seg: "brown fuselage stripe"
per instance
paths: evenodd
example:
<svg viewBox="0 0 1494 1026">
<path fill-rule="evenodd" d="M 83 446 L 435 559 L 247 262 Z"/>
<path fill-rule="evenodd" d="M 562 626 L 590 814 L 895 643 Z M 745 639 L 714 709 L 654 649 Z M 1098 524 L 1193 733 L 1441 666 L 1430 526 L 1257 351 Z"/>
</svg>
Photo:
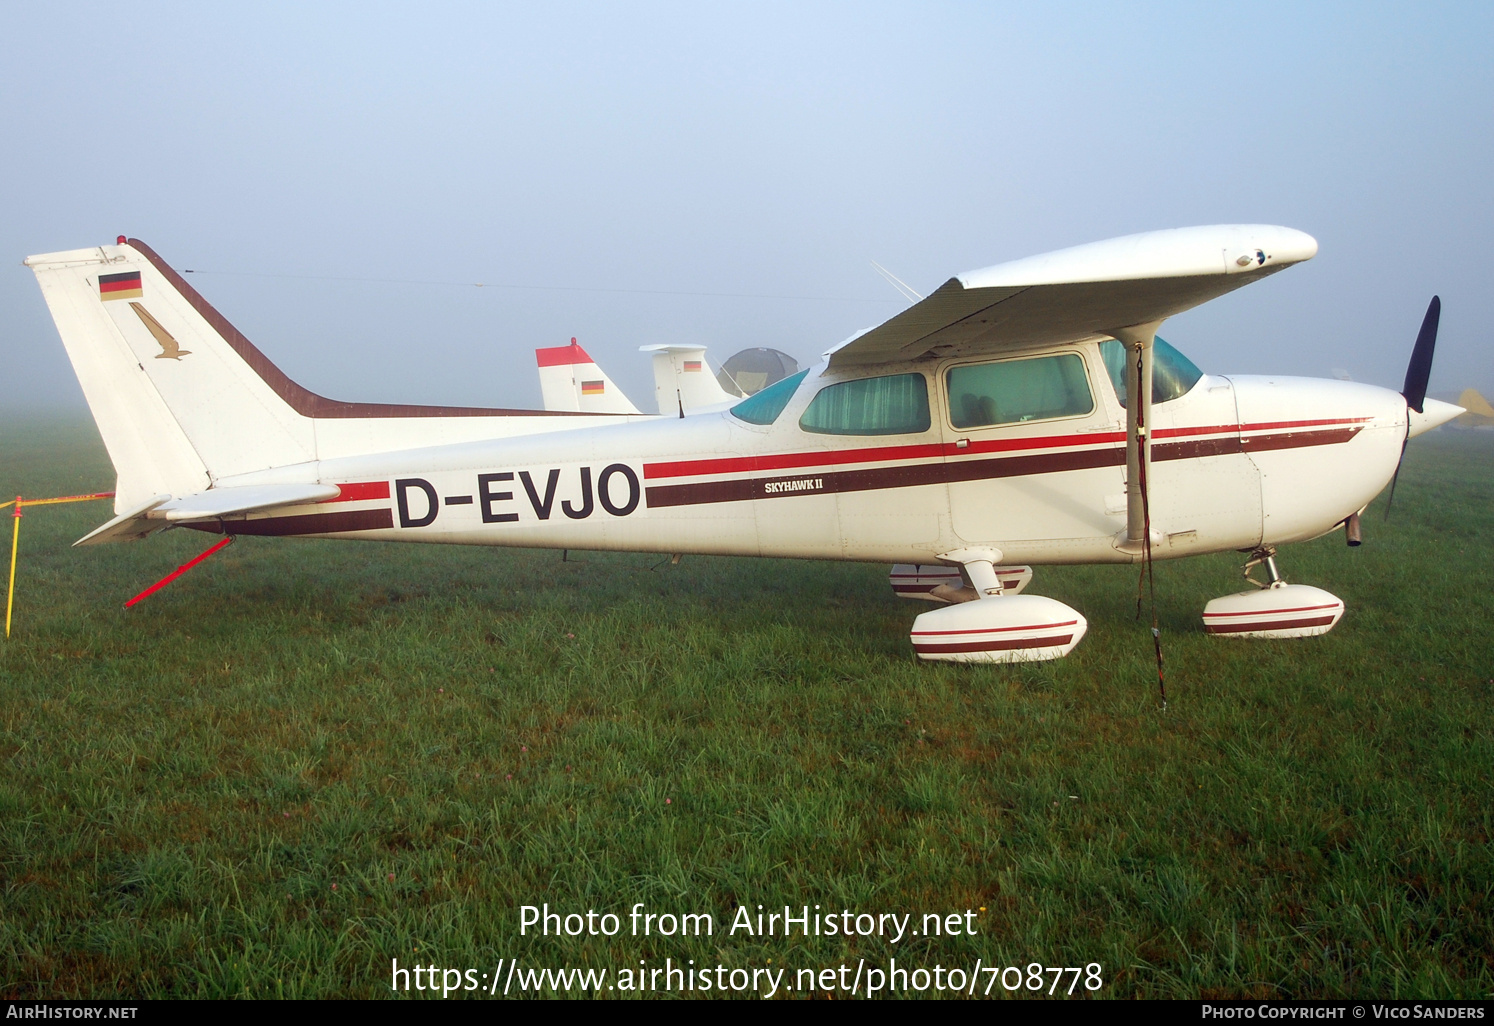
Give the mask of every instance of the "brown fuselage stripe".
<svg viewBox="0 0 1494 1026">
<path fill-rule="evenodd" d="M 1333 614 L 1328 616 L 1312 617 L 1278 621 L 1261 621 L 1249 623 L 1221 624 L 1206 624 L 1206 633 L 1217 634 L 1226 634 L 1288 629 L 1320 626 L 1332 624 L 1336 618 Z"/>
<path fill-rule="evenodd" d="M 387 508 L 292 516 L 272 517 L 251 520 L 196 523 L 184 525 L 195 529 L 219 534 L 265 536 L 283 536 L 340 533 L 393 528 L 392 510 Z"/>
<path fill-rule="evenodd" d="M 952 463 L 934 463 L 784 477 L 756 478 L 682 485 L 652 486 L 645 489 L 647 505 L 652 508 L 804 495 L 862 491 L 1058 472 L 1124 464 L 1124 450 L 1100 449 Z M 815 487 L 792 491 L 769 493 L 765 486 L 784 482 L 811 481 Z"/>
<path fill-rule="evenodd" d="M 984 641 L 936 644 L 914 642 L 914 649 L 920 653 L 954 653 L 1009 650 L 1052 647 L 1066 645 L 1073 639 L 1073 633 L 1063 635 L 1023 639 L 1004 639 Z"/>
<path fill-rule="evenodd" d="M 329 399 L 311 392 L 288 377 L 208 302 L 177 272 L 147 245 L 134 238 L 127 243 L 146 258 L 271 389 L 297 413 L 305 417 L 331 419 L 457 417 L 541 417 L 604 416 L 566 411 L 548 411 L 386 404 L 353 403 Z"/>
<path fill-rule="evenodd" d="M 1272 450 L 1333 444 L 1339 444 L 1351 440 L 1363 428 L 1359 426 L 1293 433 L 1289 432 L 1248 436 L 1240 438 L 1241 451 L 1246 452 Z"/>
<path fill-rule="evenodd" d="M 1024 476 L 1125 465 L 1125 449 L 1117 447 L 1059 452 L 1047 452 L 991 459 L 928 463 L 905 466 L 748 478 L 691 484 L 650 486 L 645 489 L 647 506 L 653 508 L 882 489 Z M 1261 435 L 1247 438 L 1227 437 L 1155 444 L 1152 449 L 1153 461 L 1168 461 L 1234 453 L 1345 443 L 1362 429 L 1357 426 L 1327 430 Z M 806 482 L 813 486 L 785 490 L 783 484 Z M 781 486 L 768 492 L 768 485 Z"/>
</svg>

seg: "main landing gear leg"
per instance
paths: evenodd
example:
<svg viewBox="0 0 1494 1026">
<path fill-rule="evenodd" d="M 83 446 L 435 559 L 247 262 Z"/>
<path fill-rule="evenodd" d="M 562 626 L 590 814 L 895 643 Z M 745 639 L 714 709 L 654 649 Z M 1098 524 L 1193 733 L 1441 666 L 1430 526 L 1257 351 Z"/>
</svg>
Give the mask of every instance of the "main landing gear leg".
<svg viewBox="0 0 1494 1026">
<path fill-rule="evenodd" d="M 1276 564 L 1274 546 L 1255 549 L 1243 567 L 1244 578 L 1258 590 L 1241 592 L 1215 599 L 1208 603 L 1203 613 L 1204 628 L 1208 634 L 1244 638 L 1299 638 L 1325 634 L 1337 624 L 1346 609 L 1342 600 L 1320 588 L 1286 583 Z M 1267 580 L 1257 580 L 1251 572 L 1261 567 Z"/>
<path fill-rule="evenodd" d="M 920 659 L 965 662 L 1021 662 L 1054 659 L 1068 654 L 1084 635 L 1088 623 L 1080 613 L 1052 598 L 1011 593 L 1002 574 L 1000 551 L 989 547 L 968 547 L 938 555 L 946 564 L 960 566 L 967 589 L 975 594 L 965 601 L 963 595 L 951 605 L 919 615 L 909 636 Z M 1029 568 L 1021 568 L 1030 580 Z M 935 601 L 950 601 L 938 596 Z"/>
</svg>

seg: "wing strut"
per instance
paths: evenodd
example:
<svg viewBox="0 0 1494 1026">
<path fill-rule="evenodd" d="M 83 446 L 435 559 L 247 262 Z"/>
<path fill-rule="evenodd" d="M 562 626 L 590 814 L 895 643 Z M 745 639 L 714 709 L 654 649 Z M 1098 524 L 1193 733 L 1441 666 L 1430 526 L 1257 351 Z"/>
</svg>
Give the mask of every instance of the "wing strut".
<svg viewBox="0 0 1494 1026">
<path fill-rule="evenodd" d="M 1143 579 L 1150 584 L 1152 621 L 1151 630 L 1154 644 L 1162 709 L 1166 710 L 1167 702 L 1159 626 L 1156 615 L 1149 496 L 1151 461 L 1150 445 L 1154 340 L 1161 320 L 1114 331 L 1112 335 L 1126 347 L 1127 417 L 1127 524 L 1122 550 L 1141 550 Z M 1141 581 L 1138 581 L 1137 612 L 1139 619 L 1142 599 Z"/>
</svg>

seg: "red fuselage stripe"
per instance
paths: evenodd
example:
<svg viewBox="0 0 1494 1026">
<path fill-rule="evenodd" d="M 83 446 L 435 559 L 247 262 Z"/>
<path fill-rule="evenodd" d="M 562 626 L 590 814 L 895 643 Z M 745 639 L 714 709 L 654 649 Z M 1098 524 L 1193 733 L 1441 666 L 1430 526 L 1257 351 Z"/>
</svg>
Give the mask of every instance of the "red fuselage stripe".
<svg viewBox="0 0 1494 1026">
<path fill-rule="evenodd" d="M 388 481 L 338 484 L 340 494 L 334 498 L 320 501 L 324 503 L 332 503 L 381 499 L 390 499 L 390 486 Z"/>
<path fill-rule="evenodd" d="M 1075 446 L 1113 445 L 1125 442 L 1125 432 L 1093 432 L 1089 433 L 968 442 L 963 448 L 956 443 L 929 443 L 696 460 L 689 460 L 644 464 L 644 479 L 688 477 L 744 472 L 756 472 L 849 464 L 964 456 L 998 452 L 1016 452 Z M 1282 431 L 1301 428 L 1365 424 L 1369 418 L 1344 418 L 1182 428 L 1159 429 L 1154 434 L 1157 439 L 1223 435 L 1234 437 L 1241 433 L 1269 430 Z M 1256 439 L 1246 438 L 1243 443 L 1247 446 Z"/>
</svg>

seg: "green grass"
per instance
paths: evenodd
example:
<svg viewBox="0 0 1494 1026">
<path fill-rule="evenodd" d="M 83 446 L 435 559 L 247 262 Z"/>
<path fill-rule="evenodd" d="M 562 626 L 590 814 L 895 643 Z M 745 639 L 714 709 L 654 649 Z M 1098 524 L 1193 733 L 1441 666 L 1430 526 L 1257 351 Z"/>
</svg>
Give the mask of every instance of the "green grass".
<svg viewBox="0 0 1494 1026">
<path fill-rule="evenodd" d="M 1350 612 L 1329 637 L 1288 643 L 1207 639 L 1197 617 L 1208 598 L 1238 589 L 1237 559 L 1219 555 L 1157 567 L 1171 706 L 1159 711 L 1149 632 L 1134 620 L 1135 573 L 1129 568 L 1040 568 L 1033 590 L 1072 603 L 1090 619 L 1090 634 L 1068 660 L 1017 668 L 917 664 L 906 637 L 919 605 L 891 597 L 883 566 L 687 557 L 675 568 L 654 557 L 452 548 L 246 538 L 132 611 L 120 603 L 212 540 L 183 530 L 138 544 L 72 551 L 69 543 L 108 517 L 107 502 L 33 509 L 24 516 L 14 636 L 0 647 L 0 993 L 12 997 L 375 996 L 388 993 L 390 960 L 486 971 L 502 957 L 547 967 L 678 964 L 819 968 L 864 958 L 874 965 L 1104 965 L 1105 996 L 1488 996 L 1494 988 L 1494 862 L 1491 858 L 1494 679 L 1488 538 L 1494 537 L 1494 438 L 1442 433 L 1412 443 L 1390 523 L 1371 510 L 1363 548 L 1349 552 L 1338 535 L 1283 551 L 1284 573 L 1343 595 Z M 91 425 L 36 421 L 0 423 L 0 496 L 56 494 L 110 486 L 113 477 Z M 734 906 L 819 905 L 828 910 L 925 913 L 984 908 L 975 938 L 728 938 Z M 561 911 L 713 912 L 713 938 L 611 938 L 518 936 L 518 906 L 544 902 Z"/>
</svg>

